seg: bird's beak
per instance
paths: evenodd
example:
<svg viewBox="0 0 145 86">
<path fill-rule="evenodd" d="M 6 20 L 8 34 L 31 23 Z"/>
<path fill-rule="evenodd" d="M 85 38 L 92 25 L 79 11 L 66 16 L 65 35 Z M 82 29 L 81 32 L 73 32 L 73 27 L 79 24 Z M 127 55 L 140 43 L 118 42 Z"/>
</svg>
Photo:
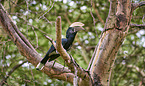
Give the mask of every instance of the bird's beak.
<svg viewBox="0 0 145 86">
<path fill-rule="evenodd" d="M 75 32 L 82 30 L 86 30 L 82 27 L 74 27 L 74 32 Z"/>
</svg>

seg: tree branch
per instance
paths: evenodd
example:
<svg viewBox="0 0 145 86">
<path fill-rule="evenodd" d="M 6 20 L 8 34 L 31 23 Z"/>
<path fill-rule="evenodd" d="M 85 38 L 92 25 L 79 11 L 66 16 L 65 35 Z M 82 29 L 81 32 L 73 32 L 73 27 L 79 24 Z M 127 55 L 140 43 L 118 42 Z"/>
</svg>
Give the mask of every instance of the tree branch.
<svg viewBox="0 0 145 86">
<path fill-rule="evenodd" d="M 86 54 L 86 52 L 85 48 L 81 43 L 77 35 L 75 38 L 78 43 L 81 47 L 81 51 L 82 51 L 81 55 L 83 56 L 84 60 L 87 64 L 89 64 L 89 60 Z"/>
<path fill-rule="evenodd" d="M 64 17 L 67 21 L 69 24 L 70 26 L 71 22 L 70 20 L 69 20 L 67 12 L 64 14 Z"/>
<path fill-rule="evenodd" d="M 41 58 L 39 54 L 33 50 L 30 46 L 33 46 L 29 43 L 26 43 L 24 39 L 26 39 L 25 37 L 20 35 L 21 34 L 22 34 L 18 29 L 17 27 L 10 18 L 4 9 L 1 3 L 0 5 L 0 24 L 1 24 L 3 28 L 6 32 L 16 45 L 18 48 L 21 54 L 27 58 L 27 60 L 35 66 L 40 62 L 42 58 Z M 48 61 L 42 71 L 43 72 L 52 78 L 55 78 L 70 82 L 71 83 L 73 83 L 73 80 L 74 74 L 70 73 L 70 70 L 69 70 L 60 64 L 56 63 L 55 64 L 53 67 L 53 61 L 51 62 L 48 63 Z M 30 44 L 29 46 L 27 45 Z M 29 42 L 28 40 L 27 42 Z"/>
<path fill-rule="evenodd" d="M 95 7 L 95 3 L 93 3 L 93 7 L 95 11 L 97 16 L 102 24 L 104 25 L 105 24 L 103 19 L 101 17 L 98 11 Z"/>
<path fill-rule="evenodd" d="M 115 12 L 116 14 L 116 9 L 117 3 L 116 5 L 117 0 L 110 0 L 110 5 L 108 17 L 107 16 L 106 22 L 104 28 L 104 30 L 102 31 L 104 31 L 110 28 L 113 28 L 115 24 L 116 18 L 115 14 L 116 16 Z M 110 23 L 113 22 L 115 23 Z"/>
<path fill-rule="evenodd" d="M 58 52 L 59 52 L 62 57 L 63 55 L 63 59 L 68 63 L 72 62 L 71 61 L 71 59 L 69 55 L 66 51 L 67 50 L 63 49 L 61 38 L 61 17 L 59 15 L 56 21 L 56 48 Z"/>
<path fill-rule="evenodd" d="M 132 12 L 139 7 L 145 6 L 145 1 L 142 1 L 138 3 L 132 3 L 132 7 L 131 8 Z"/>
<path fill-rule="evenodd" d="M 11 22 L 12 21 L 11 23 L 10 21 L 11 25 L 15 28 L 15 30 L 20 37 L 22 38 L 23 42 L 26 42 L 24 43 L 34 51 L 37 52 L 31 44 L 24 36 L 17 28 L 17 27 L 13 22 L 13 21 L 9 15 L 8 14 L 6 10 L 5 12 L 4 6 L 3 8 L 2 4 L 0 4 L 0 9 L 2 9 L 9 18 Z"/>
<path fill-rule="evenodd" d="M 141 29 L 145 29 L 145 24 L 130 24 L 131 29 L 132 28 L 136 27 Z"/>
</svg>

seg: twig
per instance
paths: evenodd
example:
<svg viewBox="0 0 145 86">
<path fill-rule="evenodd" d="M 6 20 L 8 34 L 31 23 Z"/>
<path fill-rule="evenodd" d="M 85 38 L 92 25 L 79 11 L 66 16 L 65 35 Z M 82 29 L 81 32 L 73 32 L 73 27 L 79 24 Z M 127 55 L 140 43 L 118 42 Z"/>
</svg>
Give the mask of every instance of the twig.
<svg viewBox="0 0 145 86">
<path fill-rule="evenodd" d="M 97 36 L 97 38 L 99 38 L 98 35 L 98 33 L 95 26 L 96 22 L 96 20 L 92 12 L 92 6 L 90 12 L 90 13 L 93 19 L 94 29 L 95 27 L 95 32 Z M 92 0 L 91 1 L 91 7 L 93 4 Z"/>
<path fill-rule="evenodd" d="M 75 80 L 73 82 L 73 86 L 78 86 L 77 80 L 78 81 L 77 73 L 78 71 L 76 67 L 74 67 L 75 71 L 75 76 L 73 80 Z"/>
<path fill-rule="evenodd" d="M 145 24 L 144 20 L 143 22 L 145 15 L 145 14 L 144 14 L 142 19 L 142 23 Z"/>
<path fill-rule="evenodd" d="M 51 8 L 41 16 L 40 15 L 39 19 L 43 17 L 53 8 L 55 1 L 54 1 Z"/>
<path fill-rule="evenodd" d="M 132 9 L 131 7 L 132 11 L 132 12 L 139 7 L 144 6 L 145 5 L 145 1 L 142 1 L 138 3 L 132 3 Z"/>
<path fill-rule="evenodd" d="M 6 41 L 0 42 L 0 44 L 3 44 L 4 42 L 4 44 L 12 40 L 10 39 L 9 39 Z"/>
<path fill-rule="evenodd" d="M 10 16 L 9 16 L 7 12 L 2 5 L 3 4 L 0 4 L 0 8 L 2 12 L 3 10 L 8 17 L 7 18 L 12 21 L 10 22 L 16 32 L 21 38 L 26 45 L 30 48 L 37 53 L 37 52 L 31 44 L 25 37 L 18 29 L 16 25 L 14 23 Z"/>
<path fill-rule="evenodd" d="M 71 22 L 70 19 L 68 17 L 67 11 L 64 15 L 64 17 L 67 21 L 69 24 L 70 26 Z"/>
<path fill-rule="evenodd" d="M 90 69 L 92 65 L 95 55 L 97 51 L 98 45 L 97 43 L 97 46 L 96 46 L 92 56 L 88 66 L 87 71 L 90 71 Z"/>
<path fill-rule="evenodd" d="M 0 24 L 1 24 L 3 28 L 11 39 L 15 43 L 18 48 L 18 49 L 22 55 L 26 57 L 28 61 L 32 63 L 35 67 L 41 60 L 41 59 L 40 55 L 36 52 L 29 46 L 28 46 L 26 42 L 24 42 L 24 38 L 25 39 L 29 42 L 28 43 L 30 42 L 24 37 L 23 39 L 22 36 L 19 35 L 19 33 L 22 34 L 19 30 L 15 24 L 14 25 L 11 23 L 12 21 L 9 17 L 8 19 L 8 14 L 6 14 L 6 12 L 3 7 L 1 3 L 0 4 Z M 74 74 L 70 72 L 70 70 L 66 68 L 65 67 L 63 71 L 62 72 L 63 66 L 61 64 L 55 63 L 54 68 L 50 68 L 50 65 L 54 64 L 51 62 L 48 63 L 48 62 L 44 65 L 46 65 L 44 69 L 42 71 L 49 76 L 52 76 L 50 77 L 55 78 L 70 82 L 71 83 L 73 83 Z"/>
<path fill-rule="evenodd" d="M 29 10 L 28 1 L 26 0 L 27 9 L 27 13 L 28 12 L 26 16 L 26 20 L 30 19 L 29 18 Z M 27 32 L 26 34 L 28 38 L 28 22 L 27 23 L 27 28 L 26 32 Z"/>
<path fill-rule="evenodd" d="M 48 36 L 44 35 L 53 45 L 56 49 L 56 44 L 53 40 L 53 39 Z"/>
<path fill-rule="evenodd" d="M 82 14 L 81 12 L 76 19 L 73 21 L 75 22 L 79 19 Z"/>
<path fill-rule="evenodd" d="M 105 24 L 98 11 L 95 7 L 95 3 L 92 4 L 94 5 L 92 5 L 95 11 L 97 16 L 103 25 Z"/>
<path fill-rule="evenodd" d="M 33 30 L 36 37 L 36 40 L 37 44 L 35 49 L 39 48 L 38 47 L 38 38 L 37 34 L 34 29 L 34 27 L 32 27 Z"/>
<path fill-rule="evenodd" d="M 134 28 L 132 27 L 137 27 L 141 29 L 145 28 L 145 24 L 130 24 L 130 27 Z"/>
<path fill-rule="evenodd" d="M 82 48 L 81 49 L 82 53 L 81 53 L 84 59 L 84 61 L 88 64 L 89 64 L 89 60 L 87 56 L 86 55 L 86 51 L 84 45 L 83 47 L 83 43 L 82 45 L 77 35 L 76 38 L 76 39 L 78 43 Z"/>
<path fill-rule="evenodd" d="M 2 79 L 0 83 L 0 86 L 4 85 L 6 81 L 13 72 L 20 67 L 25 63 L 28 61 L 26 60 L 24 61 L 20 64 L 15 65 L 8 73 L 5 78 Z"/>
</svg>

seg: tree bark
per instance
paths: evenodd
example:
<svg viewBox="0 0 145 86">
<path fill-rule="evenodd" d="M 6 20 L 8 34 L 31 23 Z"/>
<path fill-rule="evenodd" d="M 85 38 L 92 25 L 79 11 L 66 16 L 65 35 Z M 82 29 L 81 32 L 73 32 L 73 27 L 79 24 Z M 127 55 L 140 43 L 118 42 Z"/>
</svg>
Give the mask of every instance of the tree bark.
<svg viewBox="0 0 145 86">
<path fill-rule="evenodd" d="M 128 32 L 130 22 L 131 14 L 131 5 L 130 0 L 110 0 L 110 8 L 109 13 L 104 29 L 103 33 L 99 42 L 98 45 L 96 53 L 94 57 L 93 63 L 91 67 L 91 74 L 93 78 L 94 84 L 96 85 L 100 85 L 107 86 L 109 82 L 109 79 L 113 64 L 115 60 L 115 56 L 116 56 L 119 49 L 122 43 Z"/>
</svg>

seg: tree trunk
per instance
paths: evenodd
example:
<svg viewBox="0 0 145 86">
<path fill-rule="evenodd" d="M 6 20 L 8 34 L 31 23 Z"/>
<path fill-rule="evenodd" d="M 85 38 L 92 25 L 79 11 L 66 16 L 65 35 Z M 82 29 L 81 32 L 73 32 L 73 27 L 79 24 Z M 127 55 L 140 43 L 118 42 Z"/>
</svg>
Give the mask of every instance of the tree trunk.
<svg viewBox="0 0 145 86">
<path fill-rule="evenodd" d="M 103 33 L 100 40 L 99 41 L 96 53 L 94 56 L 94 59 L 91 68 L 91 74 L 93 78 L 94 83 L 96 83 L 96 85 L 100 85 L 107 86 L 109 82 L 109 78 L 111 74 L 112 67 L 115 60 L 115 56 L 116 56 L 119 49 L 122 43 L 128 32 L 130 22 L 131 14 L 131 5 L 130 0 L 110 0 L 110 8 L 109 13 L 104 29 Z"/>
</svg>

